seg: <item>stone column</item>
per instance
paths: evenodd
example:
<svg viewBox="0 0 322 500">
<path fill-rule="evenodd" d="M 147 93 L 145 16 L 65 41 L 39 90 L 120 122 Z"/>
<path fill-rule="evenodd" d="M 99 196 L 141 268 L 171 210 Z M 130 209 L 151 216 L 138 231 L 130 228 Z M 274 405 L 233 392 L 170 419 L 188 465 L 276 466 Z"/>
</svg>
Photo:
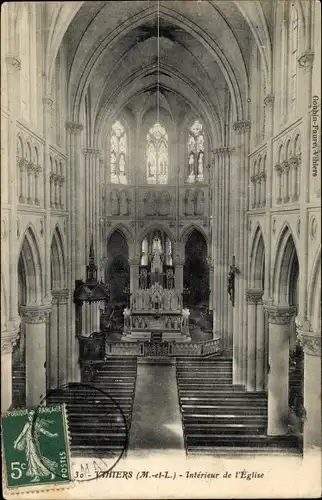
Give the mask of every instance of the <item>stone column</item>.
<svg viewBox="0 0 322 500">
<path fill-rule="evenodd" d="M 68 356 L 68 312 L 67 307 L 69 295 L 69 289 L 61 289 L 56 291 L 55 296 L 57 301 L 58 309 L 58 342 L 57 344 L 58 348 L 57 352 L 58 362 L 58 378 L 57 385 L 61 386 L 69 382 L 68 377 L 68 368 L 72 360 Z"/>
<path fill-rule="evenodd" d="M 50 315 L 50 324 L 48 340 L 47 363 L 47 385 L 48 389 L 54 389 L 58 387 L 58 333 L 59 329 L 58 320 L 58 303 L 56 295 L 56 290 L 52 290 L 52 305 Z"/>
<path fill-rule="evenodd" d="M 292 170 L 292 202 L 296 202 L 299 198 L 298 193 L 298 170 L 300 162 L 300 159 L 298 155 L 291 157 L 290 161 Z"/>
<path fill-rule="evenodd" d="M 309 331 L 305 331 L 304 327 L 298 326 L 297 331 L 298 339 L 304 350 L 304 406 L 305 410 L 304 431 L 304 449 L 309 450 L 307 449 L 321 448 L 322 444 L 321 435 L 321 334 Z"/>
<path fill-rule="evenodd" d="M 181 305 L 182 305 L 182 295 L 181 295 L 183 291 L 183 272 L 184 260 L 176 260 L 175 263 L 175 290 L 178 295 L 179 296 Z"/>
<path fill-rule="evenodd" d="M 256 391 L 264 391 L 266 384 L 265 376 L 266 372 L 265 365 L 267 348 L 266 344 L 265 333 L 265 322 L 264 309 L 262 299 L 259 299 L 257 303 L 256 312 Z"/>
<path fill-rule="evenodd" d="M 276 202 L 277 204 L 281 204 L 282 202 L 282 167 L 279 165 L 275 165 L 275 169 L 277 173 L 276 179 L 276 183 L 277 197 Z"/>
<path fill-rule="evenodd" d="M 265 311 L 268 316 L 269 326 L 269 357 L 268 380 L 268 427 L 267 431 L 268 435 L 282 435 L 286 434 L 288 427 L 288 400 L 289 378 L 289 340 L 290 336 L 291 320 L 295 313 L 295 308 L 269 305 L 265 305 Z"/>
<path fill-rule="evenodd" d="M 248 264 L 247 259 L 248 252 L 247 247 L 248 242 L 247 233 L 248 189 L 248 162 L 250 121 L 241 121 L 234 124 L 233 128 L 236 134 L 235 143 L 236 178 L 234 178 L 234 189 L 232 195 L 236 198 L 235 203 L 236 204 L 234 221 L 236 230 L 234 237 L 234 246 L 235 264 L 239 272 L 235 278 L 235 305 L 233 315 L 233 383 L 239 385 L 245 385 L 247 376 L 246 370 L 247 348 L 247 310 L 245 300 L 245 292 L 247 281 Z"/>
<path fill-rule="evenodd" d="M 26 306 L 21 308 L 25 325 L 26 345 L 26 403 L 27 407 L 37 407 L 44 398 L 46 394 L 46 327 L 49 311 L 48 307 L 42 306 Z"/>
<path fill-rule="evenodd" d="M 3 331 L 1 331 L 1 367 L 2 373 L 1 396 L 1 412 L 3 413 L 9 409 L 12 404 L 12 350 L 18 339 L 19 329 L 19 322 L 14 325 L 6 325 L 6 329 Z"/>
<path fill-rule="evenodd" d="M 283 201 L 284 203 L 288 203 L 290 201 L 289 192 L 289 171 L 290 167 L 288 162 L 287 161 L 283 161 L 282 165 L 283 173 L 283 180 L 284 178 L 283 187 Z"/>
<path fill-rule="evenodd" d="M 258 334 L 257 313 L 257 304 L 262 301 L 263 290 L 246 290 L 246 295 L 248 318 L 247 333 L 248 331 L 247 340 L 247 367 L 246 390 L 249 391 L 256 391 L 257 354 L 257 340 L 261 340 L 264 332 L 263 331 Z M 260 339 L 256 339 L 258 335 Z"/>
<path fill-rule="evenodd" d="M 139 282 L 139 266 L 140 262 L 139 259 L 130 259 L 130 305 L 131 307 L 133 302 L 132 302 L 136 292 L 138 289 L 139 285 L 138 280 Z"/>
</svg>

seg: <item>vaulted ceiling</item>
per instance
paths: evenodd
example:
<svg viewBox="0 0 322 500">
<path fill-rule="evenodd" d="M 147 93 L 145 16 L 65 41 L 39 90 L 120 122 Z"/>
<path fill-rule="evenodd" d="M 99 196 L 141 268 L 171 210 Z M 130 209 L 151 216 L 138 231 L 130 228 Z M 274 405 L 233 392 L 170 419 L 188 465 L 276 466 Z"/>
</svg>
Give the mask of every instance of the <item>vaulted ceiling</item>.
<svg viewBox="0 0 322 500">
<path fill-rule="evenodd" d="M 131 115 L 136 123 L 143 112 L 155 107 L 158 99 L 161 108 L 178 120 L 183 119 L 188 112 L 199 113 L 210 125 L 216 135 L 221 135 L 227 114 L 227 102 L 230 95 L 233 117 L 240 120 L 247 116 L 247 107 L 250 51 L 252 39 L 257 43 L 262 55 L 264 65 L 269 72 L 270 38 L 267 20 L 271 11 L 267 1 L 214 1 L 210 0 L 180 1 L 145 0 L 141 1 L 111 1 L 77 2 L 63 41 L 68 48 L 69 100 L 71 114 L 76 120 L 80 111 L 80 105 L 86 93 L 90 89 L 94 128 L 97 133 L 102 130 L 105 123 L 123 111 Z"/>
</svg>

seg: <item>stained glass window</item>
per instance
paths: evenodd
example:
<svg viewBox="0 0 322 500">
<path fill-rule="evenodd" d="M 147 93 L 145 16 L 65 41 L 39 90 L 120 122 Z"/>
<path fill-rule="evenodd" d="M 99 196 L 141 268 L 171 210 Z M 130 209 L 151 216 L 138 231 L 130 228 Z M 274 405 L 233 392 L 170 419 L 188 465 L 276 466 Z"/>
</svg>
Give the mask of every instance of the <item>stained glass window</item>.
<svg viewBox="0 0 322 500">
<path fill-rule="evenodd" d="M 127 184 L 126 168 L 127 152 L 127 137 L 126 132 L 122 124 L 117 120 L 113 125 L 111 130 L 110 151 L 110 158 L 111 180 L 112 183 Z"/>
<path fill-rule="evenodd" d="M 147 135 L 146 153 L 147 165 L 147 182 L 151 184 L 166 184 L 168 180 L 168 166 L 169 162 L 168 153 L 168 135 L 164 127 L 159 123 L 155 123 L 153 127 L 149 131 Z"/>
<path fill-rule="evenodd" d="M 199 120 L 195 120 L 191 126 L 189 130 L 187 146 L 188 150 L 188 177 L 187 181 L 190 183 L 198 182 L 202 182 L 204 179 L 204 136 L 203 127 Z"/>
</svg>

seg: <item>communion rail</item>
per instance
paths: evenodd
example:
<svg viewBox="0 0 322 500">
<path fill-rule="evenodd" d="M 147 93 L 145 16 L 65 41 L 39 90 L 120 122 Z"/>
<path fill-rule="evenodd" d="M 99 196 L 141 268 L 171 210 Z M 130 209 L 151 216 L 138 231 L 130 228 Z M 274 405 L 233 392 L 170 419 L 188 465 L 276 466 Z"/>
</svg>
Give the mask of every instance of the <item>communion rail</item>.
<svg viewBox="0 0 322 500">
<path fill-rule="evenodd" d="M 200 357 L 217 354 L 221 353 L 221 345 L 220 338 L 199 342 L 179 343 L 181 342 L 149 342 L 145 341 L 129 342 L 106 342 L 104 334 L 95 334 L 94 336 L 86 337 L 79 337 L 79 362 L 82 374 L 82 382 L 92 382 L 96 372 L 100 365 L 106 362 L 107 359 L 114 356 L 149 357 Z"/>
</svg>

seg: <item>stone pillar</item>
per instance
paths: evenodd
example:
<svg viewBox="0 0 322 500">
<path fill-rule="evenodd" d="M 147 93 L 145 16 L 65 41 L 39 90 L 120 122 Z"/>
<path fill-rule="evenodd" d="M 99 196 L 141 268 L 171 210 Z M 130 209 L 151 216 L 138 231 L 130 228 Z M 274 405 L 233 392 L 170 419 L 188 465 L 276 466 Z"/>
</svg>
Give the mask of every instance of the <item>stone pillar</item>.
<svg viewBox="0 0 322 500">
<path fill-rule="evenodd" d="M 26 403 L 27 407 L 37 407 L 44 398 L 46 394 L 46 329 L 49 311 L 48 307 L 40 306 L 26 306 L 21 308 L 25 325 L 26 345 Z"/>
<path fill-rule="evenodd" d="M 48 340 L 47 364 L 47 389 L 54 389 L 58 387 L 58 333 L 59 329 L 58 320 L 58 304 L 57 299 L 55 294 L 56 290 L 52 290 L 52 305 L 50 315 L 50 324 Z"/>
<path fill-rule="evenodd" d="M 1 412 L 3 413 L 9 409 L 12 404 L 12 351 L 14 346 L 17 341 L 19 332 L 19 322 L 15 325 L 10 326 L 8 325 L 5 331 L 1 331 L 1 368 L 2 372 L 1 397 Z"/>
<path fill-rule="evenodd" d="M 268 380 L 268 427 L 267 431 L 268 435 L 282 435 L 286 434 L 288 427 L 288 400 L 289 378 L 289 340 L 290 336 L 291 320 L 295 313 L 295 308 L 269 305 L 265 305 L 265 311 L 268 316 L 269 326 L 269 357 Z"/>
<path fill-rule="evenodd" d="M 140 262 L 139 259 L 130 259 L 130 306 L 132 306 L 134 296 L 139 287 L 139 266 Z"/>
<path fill-rule="evenodd" d="M 277 204 L 281 204 L 282 202 L 282 167 L 279 165 L 275 165 L 275 169 L 277 173 L 276 178 L 276 187 L 277 197 L 276 202 Z"/>
<path fill-rule="evenodd" d="M 265 366 L 266 354 L 267 349 L 265 335 L 265 320 L 263 303 L 261 299 L 257 301 L 256 314 L 256 391 L 264 391 L 266 384 L 265 376 L 266 372 Z"/>
<path fill-rule="evenodd" d="M 234 186 L 232 196 L 236 198 L 235 205 L 234 223 L 236 230 L 234 237 L 234 246 L 235 264 L 239 272 L 235 278 L 235 304 L 233 314 L 233 384 L 242 385 L 246 384 L 247 372 L 246 368 L 247 350 L 247 310 L 245 300 L 245 292 L 247 281 L 247 276 L 248 266 L 247 257 L 248 253 L 247 248 L 248 241 L 247 234 L 247 218 L 249 185 L 248 174 L 249 169 L 248 164 L 249 142 L 250 121 L 241 121 L 234 124 L 233 128 L 236 134 L 235 141 L 235 160 L 236 176 L 234 176 Z"/>
<path fill-rule="evenodd" d="M 289 192 L 289 171 L 290 167 L 288 162 L 287 161 L 283 161 L 282 165 L 283 173 L 283 201 L 284 203 L 288 203 L 290 201 Z"/>
<path fill-rule="evenodd" d="M 183 272 L 184 260 L 176 260 L 175 263 L 175 290 L 179 297 L 180 297 L 180 302 L 182 306 L 182 295 L 181 295 L 183 291 Z"/>
<path fill-rule="evenodd" d="M 263 290 L 246 290 L 246 295 L 248 318 L 247 333 L 248 331 L 247 340 L 247 367 L 246 390 L 249 391 L 255 391 L 256 389 L 257 356 L 257 340 L 262 340 L 264 332 L 258 332 L 257 315 L 257 309 L 258 303 L 262 301 Z"/>
<path fill-rule="evenodd" d="M 321 435 L 321 334 L 309 331 L 305 331 L 302 327 L 297 327 L 297 333 L 298 339 L 304 350 L 304 406 L 305 410 L 304 431 L 304 449 L 307 450 L 317 448 L 321 448 L 322 444 Z"/>
<path fill-rule="evenodd" d="M 72 361 L 68 356 L 68 312 L 67 307 L 69 295 L 69 290 L 67 289 L 56 290 L 56 297 L 58 308 L 58 349 L 57 353 L 58 361 L 58 386 L 61 386 L 69 382 L 68 377 L 68 371 L 69 365 Z"/>
</svg>

